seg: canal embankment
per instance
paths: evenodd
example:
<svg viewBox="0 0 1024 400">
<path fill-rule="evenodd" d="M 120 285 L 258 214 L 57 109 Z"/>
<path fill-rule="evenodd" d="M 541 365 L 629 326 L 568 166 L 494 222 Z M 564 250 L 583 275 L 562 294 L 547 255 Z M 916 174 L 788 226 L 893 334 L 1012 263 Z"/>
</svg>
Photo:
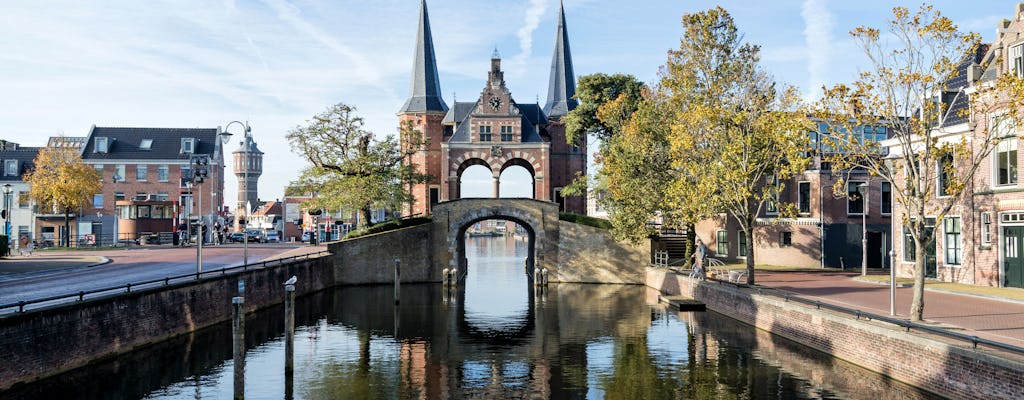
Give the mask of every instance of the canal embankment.
<svg viewBox="0 0 1024 400">
<path fill-rule="evenodd" d="M 201 280 L 176 283 L 145 289 L 136 289 L 103 297 L 52 306 L 0 317 L 0 359 L 5 360 L 0 372 L 0 391 L 19 383 L 28 382 L 55 375 L 160 342 L 231 319 L 231 297 L 244 296 L 246 312 L 251 312 L 281 303 L 285 295 L 283 283 L 294 275 L 301 279 L 295 289 L 299 296 L 331 288 L 336 283 L 332 256 L 324 256 L 290 260 L 223 274 L 205 275 Z M 245 283 L 241 293 L 239 281 Z"/>
<path fill-rule="evenodd" d="M 1024 398 L 1024 361 L 1018 357 L 993 351 L 972 348 L 970 344 L 956 343 L 922 332 L 908 332 L 901 327 L 876 320 L 856 318 L 762 293 L 758 289 L 710 281 L 691 282 L 688 278 L 664 269 L 649 268 L 646 273 L 647 285 L 667 295 L 682 295 L 704 302 L 709 309 L 830 355 L 919 388 L 951 398 L 998 398 L 1005 399 Z"/>
</svg>

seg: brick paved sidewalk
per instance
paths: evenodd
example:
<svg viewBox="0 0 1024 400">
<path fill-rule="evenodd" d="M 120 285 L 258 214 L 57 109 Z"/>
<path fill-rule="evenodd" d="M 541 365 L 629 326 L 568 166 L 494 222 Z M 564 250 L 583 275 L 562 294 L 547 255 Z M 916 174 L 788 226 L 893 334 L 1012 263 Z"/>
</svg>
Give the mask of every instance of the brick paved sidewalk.
<svg viewBox="0 0 1024 400">
<path fill-rule="evenodd" d="M 1024 303 L 945 292 L 926 291 L 924 299 L 924 317 L 927 322 L 987 339 L 1024 347 Z M 857 281 L 858 273 L 842 272 L 779 272 L 757 271 L 757 284 L 793 293 L 808 298 L 880 315 L 889 315 L 889 286 Z M 912 288 L 896 288 L 896 310 L 898 318 L 908 318 L 912 294 Z"/>
</svg>

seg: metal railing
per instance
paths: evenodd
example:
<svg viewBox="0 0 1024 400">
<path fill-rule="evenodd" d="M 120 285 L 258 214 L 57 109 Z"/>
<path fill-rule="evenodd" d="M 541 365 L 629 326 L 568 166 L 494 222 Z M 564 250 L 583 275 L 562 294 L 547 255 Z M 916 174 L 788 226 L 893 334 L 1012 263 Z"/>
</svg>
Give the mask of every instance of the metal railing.
<svg viewBox="0 0 1024 400">
<path fill-rule="evenodd" d="M 1024 355 L 1024 347 L 1017 346 L 1002 342 L 994 341 L 941 328 L 930 326 L 890 317 L 849 308 L 798 296 L 772 288 L 757 287 L 757 294 L 768 295 L 780 298 L 787 302 L 791 301 L 813 306 L 817 309 L 825 309 L 847 315 L 853 316 L 858 320 L 863 319 L 880 321 L 901 327 L 908 333 L 912 330 L 925 332 L 948 338 L 971 343 L 973 349 L 977 350 L 980 344 L 992 348 L 1011 352 L 1017 355 Z M 750 288 L 747 284 L 734 282 L 713 278 L 709 278 L 706 280 L 738 287 Z"/>
<path fill-rule="evenodd" d="M 264 269 L 270 267 L 283 265 L 286 261 L 319 257 L 330 253 L 326 250 L 277 259 L 259 261 L 243 265 L 223 268 L 219 269 L 172 276 L 156 279 L 97 289 L 85 290 L 73 293 L 20 301 L 12 303 L 0 304 L 0 315 L 11 314 L 12 308 L 15 313 L 25 313 L 27 306 L 38 305 L 57 305 L 64 304 L 70 300 L 78 302 L 100 298 L 99 294 L 122 295 L 134 291 L 153 289 L 184 282 L 199 281 L 207 277 L 227 275 L 229 271 L 244 272 L 250 269 Z"/>
</svg>

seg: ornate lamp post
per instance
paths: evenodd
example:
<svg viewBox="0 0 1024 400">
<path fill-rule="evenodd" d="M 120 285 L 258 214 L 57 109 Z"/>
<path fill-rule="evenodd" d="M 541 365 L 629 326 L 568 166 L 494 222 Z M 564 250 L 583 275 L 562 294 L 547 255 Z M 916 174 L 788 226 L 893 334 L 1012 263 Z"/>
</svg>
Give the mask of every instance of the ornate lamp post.
<svg viewBox="0 0 1024 400">
<path fill-rule="evenodd" d="M 862 210 L 862 276 L 865 276 L 867 272 L 867 263 L 866 259 L 867 251 L 866 222 L 866 216 L 868 212 L 868 191 L 869 185 L 865 182 L 858 185 L 857 189 L 860 194 L 863 201 Z"/>
<path fill-rule="evenodd" d="M 12 185 L 8 183 L 3 185 L 3 190 L 4 198 L 3 196 L 4 222 L 4 233 L 5 237 L 10 238 L 10 220 L 12 216 L 10 206 L 10 197 L 12 190 Z"/>
<path fill-rule="evenodd" d="M 226 142 L 232 134 L 227 129 L 234 124 L 238 124 L 242 126 L 244 131 L 242 144 L 244 152 L 244 160 L 243 164 L 244 172 L 244 176 L 243 181 L 246 186 L 246 196 L 247 198 L 249 188 L 248 187 L 249 155 L 250 149 L 249 145 L 252 139 L 251 132 L 251 128 L 247 122 L 236 121 L 228 122 L 221 134 L 222 140 Z M 248 235 L 246 227 L 242 225 L 243 241 L 243 265 L 248 265 Z M 248 207 L 245 208 L 246 223 L 248 219 Z M 236 222 L 240 216 L 236 208 Z"/>
</svg>

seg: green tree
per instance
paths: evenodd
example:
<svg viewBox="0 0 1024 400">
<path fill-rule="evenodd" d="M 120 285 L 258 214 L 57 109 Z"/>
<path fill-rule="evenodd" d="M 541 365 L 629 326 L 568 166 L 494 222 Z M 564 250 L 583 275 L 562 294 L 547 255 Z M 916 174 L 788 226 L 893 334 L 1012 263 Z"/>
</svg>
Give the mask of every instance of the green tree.
<svg viewBox="0 0 1024 400">
<path fill-rule="evenodd" d="M 682 16 L 684 32 L 679 49 L 670 52 L 668 62 L 662 71 L 659 89 L 662 93 L 658 106 L 666 107 L 670 126 L 669 143 L 672 161 L 669 167 L 678 172 L 665 191 L 667 206 L 685 218 L 695 221 L 720 213 L 726 214 L 749 239 L 754 237 L 758 216 L 770 205 L 777 206 L 780 218 L 794 214 L 793 206 L 780 203 L 778 197 L 788 178 L 805 170 L 810 161 L 806 155 L 810 122 L 805 116 L 796 88 L 775 82 L 759 65 L 759 46 L 742 43 L 732 17 L 725 9 L 717 7 L 706 11 Z M 747 284 L 754 284 L 754 240 L 747 240 Z"/>
<path fill-rule="evenodd" d="M 818 116 L 832 125 L 834 134 L 823 137 L 823 144 L 836 150 L 829 158 L 835 170 L 861 170 L 890 181 L 893 199 L 901 206 L 895 210 L 899 223 L 913 238 L 915 254 L 913 299 L 910 310 L 911 320 L 923 319 L 926 244 L 935 240 L 934 230 L 927 221 L 940 221 L 968 194 L 975 171 L 988 164 L 991 152 L 1002 139 L 1016 136 L 1011 129 L 1000 129 L 1021 125 L 1020 111 L 1024 103 L 1024 81 L 1010 73 L 969 83 L 968 88 L 950 88 L 949 83 L 973 68 L 983 70 L 1005 61 L 1000 57 L 986 58 L 985 65 L 974 64 L 979 42 L 977 34 L 961 33 L 951 20 L 929 5 L 923 5 L 916 11 L 897 6 L 884 29 L 857 27 L 851 33 L 869 60 L 869 67 L 850 85 L 841 84 L 827 89 L 817 107 Z M 885 149 L 879 143 L 860 139 L 855 133 L 866 127 L 885 126 L 890 134 Z M 948 106 L 959 98 L 967 98 L 969 106 L 959 111 Z M 975 121 L 958 127 L 951 123 L 957 115 L 961 120 L 970 116 Z M 944 193 L 940 193 L 934 183 L 939 175 L 944 179 Z M 836 184 L 845 185 L 848 174 Z M 991 120 L 998 115 L 999 122 Z"/>
<path fill-rule="evenodd" d="M 95 168 L 84 163 L 78 151 L 67 147 L 44 147 L 36 156 L 33 169 L 24 175 L 23 179 L 30 185 L 29 195 L 39 206 L 43 210 L 61 210 L 64 214 L 65 230 L 66 234 L 61 238 L 61 246 L 70 246 L 70 215 L 74 210 L 82 208 L 89 204 L 94 194 L 99 193 L 102 187 L 101 178 Z"/>
<path fill-rule="evenodd" d="M 316 115 L 303 126 L 294 127 L 287 135 L 293 151 L 307 159 L 312 165 L 302 170 L 300 178 L 290 184 L 293 191 L 318 194 L 307 206 L 311 209 L 344 210 L 356 210 L 360 213 L 362 226 L 371 225 L 370 216 L 373 207 L 386 207 L 390 209 L 399 209 L 403 203 L 410 201 L 411 195 L 406 189 L 409 184 L 425 182 L 428 177 L 416 172 L 415 166 L 407 161 L 408 157 L 425 146 L 421 133 L 407 125 L 400 127 L 400 134 L 407 139 L 405 147 L 400 147 L 399 142 L 392 134 L 378 141 L 372 132 L 365 130 L 363 120 L 355 114 L 355 108 L 343 103 L 339 103 Z"/>
<path fill-rule="evenodd" d="M 594 162 L 598 169 L 591 181 L 585 176 L 578 176 L 573 183 L 563 189 L 563 194 L 568 195 L 586 196 L 588 188 L 607 193 L 607 181 L 601 172 L 601 166 L 608 153 L 609 142 L 616 136 L 621 133 L 635 111 L 642 97 L 645 85 L 632 75 L 597 73 L 580 77 L 577 86 L 576 98 L 581 104 L 565 116 L 567 143 L 578 143 L 583 136 L 592 135 L 598 139 L 599 146 Z M 601 197 L 602 206 L 607 207 L 607 203 Z"/>
</svg>

